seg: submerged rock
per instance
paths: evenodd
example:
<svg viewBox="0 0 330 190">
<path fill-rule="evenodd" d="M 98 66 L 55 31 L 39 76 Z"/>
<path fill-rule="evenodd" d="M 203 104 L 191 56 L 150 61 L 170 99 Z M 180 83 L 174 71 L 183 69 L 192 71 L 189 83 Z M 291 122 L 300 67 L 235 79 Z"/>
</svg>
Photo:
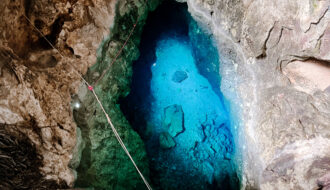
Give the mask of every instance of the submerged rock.
<svg viewBox="0 0 330 190">
<path fill-rule="evenodd" d="M 160 147 L 164 149 L 168 149 L 174 147 L 176 144 L 174 140 L 171 135 L 167 132 L 164 132 L 160 134 L 159 139 Z"/>
<path fill-rule="evenodd" d="M 184 130 L 184 114 L 181 105 L 174 104 L 174 105 L 169 106 L 164 109 L 163 128 L 168 131 L 169 134 L 173 137 L 177 136 L 178 134 L 183 132 Z"/>
<path fill-rule="evenodd" d="M 172 78 L 172 82 L 173 81 L 177 83 L 180 83 L 188 78 L 188 76 L 186 72 L 184 71 L 179 70 L 181 71 L 177 71 L 173 74 Z"/>
</svg>

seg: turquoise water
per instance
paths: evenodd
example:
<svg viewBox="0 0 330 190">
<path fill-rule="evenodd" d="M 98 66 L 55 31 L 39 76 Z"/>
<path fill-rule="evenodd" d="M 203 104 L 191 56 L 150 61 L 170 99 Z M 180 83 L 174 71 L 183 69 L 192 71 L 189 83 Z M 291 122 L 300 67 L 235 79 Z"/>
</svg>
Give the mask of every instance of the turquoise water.
<svg viewBox="0 0 330 190">
<path fill-rule="evenodd" d="M 204 131 L 211 130 L 213 126 L 219 126 L 224 123 L 226 123 L 227 117 L 226 112 L 221 103 L 220 98 L 216 95 L 207 79 L 201 75 L 199 73 L 192 55 L 192 51 L 187 42 L 181 39 L 173 39 L 172 37 L 159 41 L 156 50 L 157 61 L 152 66 L 151 92 L 154 99 L 151 109 L 152 113 L 151 118 L 153 123 L 161 123 L 164 116 L 164 109 L 169 106 L 176 104 L 182 106 L 184 117 L 184 132 L 176 137 L 175 141 L 178 145 L 175 151 L 185 151 L 194 146 L 196 142 L 202 142 L 205 137 Z M 172 80 L 172 78 L 176 71 L 182 71 L 187 73 L 188 77 L 183 81 L 179 83 Z M 160 133 L 164 128 L 159 125 L 154 128 L 154 133 Z M 209 144 L 201 144 L 199 149 L 210 149 Z"/>
<path fill-rule="evenodd" d="M 133 127 L 140 135 L 145 143 L 150 163 L 151 178 L 154 189 L 238 189 L 238 179 L 232 162 L 232 158 L 235 152 L 235 148 L 230 126 L 229 116 L 225 106 L 226 102 L 220 90 L 219 59 L 216 48 L 212 44 L 211 36 L 204 33 L 187 13 L 187 7 L 183 4 L 166 1 L 148 19 L 142 37 L 140 48 L 140 58 L 133 64 L 133 74 L 131 92 L 126 98 L 121 101 L 121 108 Z M 172 10 L 170 15 L 168 10 Z"/>
</svg>

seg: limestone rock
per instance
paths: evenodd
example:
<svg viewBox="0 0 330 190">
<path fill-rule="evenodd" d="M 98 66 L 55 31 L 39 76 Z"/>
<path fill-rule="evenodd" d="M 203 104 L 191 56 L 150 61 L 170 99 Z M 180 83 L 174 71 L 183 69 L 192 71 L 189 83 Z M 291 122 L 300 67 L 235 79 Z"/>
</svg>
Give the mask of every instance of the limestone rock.
<svg viewBox="0 0 330 190">
<path fill-rule="evenodd" d="M 324 78 L 328 76 L 330 53 L 329 1 L 292 0 L 254 0 L 187 0 L 189 10 L 194 17 L 213 34 L 221 54 L 221 88 L 225 96 L 232 104 L 244 109 L 231 111 L 240 114 L 241 123 L 233 133 L 238 137 L 238 148 L 244 156 L 243 187 L 252 187 L 262 189 L 310 189 L 317 188 L 317 180 L 329 171 L 330 143 L 330 99 L 328 83 Z M 0 7 L 0 124 L 5 127 L 1 137 L 13 129 L 27 138 L 9 134 L 20 144 L 27 144 L 33 152 L 33 158 L 40 154 L 40 159 L 35 159 L 32 173 L 36 182 L 49 189 L 54 189 L 74 185 L 74 175 L 69 165 L 76 142 L 76 125 L 71 116 L 75 115 L 76 121 L 82 130 L 82 138 L 89 139 L 82 154 L 85 159 L 78 168 L 85 173 L 81 180 L 87 187 L 97 184 L 96 179 L 102 182 L 95 188 L 102 189 L 118 179 L 123 179 L 116 187 L 126 187 L 125 177 L 129 176 L 131 180 L 130 187 L 140 187 L 140 179 L 127 160 L 119 161 L 114 158 L 126 158 L 106 126 L 106 121 L 92 97 L 84 87 L 80 87 L 82 108 L 73 113 L 70 107 L 71 95 L 77 93 L 81 82 L 75 71 L 84 74 L 90 69 L 86 77 L 89 81 L 95 81 L 111 60 L 124 42 L 138 13 L 143 24 L 148 9 L 154 9 L 159 1 L 149 1 L 148 6 L 138 1 L 97 0 L 91 1 L 43 1 L 39 0 L 23 1 L 2 0 Z M 144 173 L 148 173 L 143 144 L 136 133 L 130 129 L 129 125 L 116 106 L 118 98 L 127 94 L 129 88 L 130 64 L 138 55 L 137 49 L 139 40 L 128 41 L 123 58 L 108 73 L 95 88 L 110 115 L 119 129 L 119 133 L 129 140 L 129 146 L 138 162 L 145 169 Z M 173 138 L 184 130 L 182 108 L 173 105 L 164 127 Z M 63 57 L 50 47 L 23 15 L 27 16 L 31 21 L 59 50 Z M 321 71 L 319 76 L 314 76 L 309 67 Z M 18 156 L 19 163 L 30 166 L 27 161 Z M 97 48 L 101 57 L 96 64 Z M 22 146 L 19 150 L 24 153 L 29 151 Z M 119 14 L 115 19 L 116 6 Z M 34 188 L 31 183 L 24 187 Z M 122 23 L 120 27 L 113 23 Z M 126 172 L 115 172 L 119 169 Z"/>
<path fill-rule="evenodd" d="M 174 147 L 176 144 L 172 136 L 167 132 L 164 132 L 160 134 L 159 139 L 160 147 L 164 149 L 168 149 Z"/>
<path fill-rule="evenodd" d="M 107 72 L 98 82 L 94 87 L 95 91 L 105 108 L 118 132 L 140 170 L 148 181 L 149 173 L 149 169 L 145 146 L 141 138 L 136 131 L 134 131 L 120 109 L 118 105 L 119 98 L 126 96 L 129 92 L 132 73 L 132 62 L 137 59 L 139 54 L 138 49 L 139 37 L 148 12 L 158 4 L 158 0 L 144 1 L 119 0 L 116 5 L 117 9 L 115 22 L 111 29 L 109 37 L 104 39 L 100 45 L 97 62 L 89 70 L 85 77 L 95 82 L 100 75 L 108 68 Z M 77 169 L 78 176 L 76 183 L 76 187 L 93 187 L 96 189 L 144 189 L 145 185 L 136 171 L 131 162 L 117 141 L 101 109 L 92 93 L 86 92 L 86 87 L 81 87 L 78 96 L 83 107 L 74 113 L 75 120 L 82 131 L 83 138 L 86 142 L 86 146 L 83 152 L 79 167 Z M 129 36 L 133 25 L 138 17 L 139 19 L 135 30 L 123 49 L 121 54 L 112 66 L 108 67 Z M 145 139 L 148 134 L 147 130 Z"/>
<path fill-rule="evenodd" d="M 330 1 L 286 1 L 282 0 L 278 1 L 265 0 L 261 1 L 241 0 L 234 1 L 224 0 L 205 1 L 201 0 L 187 0 L 190 13 L 213 34 L 219 47 L 220 57 L 221 88 L 224 95 L 232 104 L 233 113 L 238 113 L 236 109 L 242 108 L 242 112 L 237 117 L 241 118 L 242 122 L 233 133 L 238 139 L 237 149 L 242 152 L 246 164 L 243 169 L 243 188 L 270 189 L 312 189 L 317 188 L 317 180 L 330 169 L 326 163 L 330 156 L 330 111 L 330 97 L 327 91 L 329 85 L 330 29 Z"/>
<path fill-rule="evenodd" d="M 76 94 L 82 81 L 77 73 L 86 74 L 87 68 L 96 63 L 96 51 L 103 38 L 107 37 L 110 32 L 109 28 L 114 22 L 116 0 L 107 1 L 99 0 L 88 3 L 81 1 L 51 1 L 47 2 L 39 0 L 26 1 L 17 1 L 3 0 L 0 7 L 0 124 L 8 124 L 26 135 L 36 149 L 36 154 L 40 155 L 41 161 L 36 162 L 40 174 L 35 183 L 40 183 L 45 180 L 51 180 L 55 182 L 55 186 L 43 186 L 49 189 L 57 189 L 56 182 L 61 188 L 61 183 L 72 187 L 74 183 L 74 173 L 69 165 L 76 142 L 76 125 L 73 119 L 70 104 L 71 95 Z M 61 53 L 63 57 L 47 43 L 31 23 L 40 30 Z M 79 163 L 79 158 L 74 158 L 75 162 Z M 34 184 L 27 184 L 26 188 Z M 20 189 L 18 186 L 11 189 Z M 7 131 L 12 127 L 6 127 Z M 30 23 L 25 16 L 32 22 Z"/>
<path fill-rule="evenodd" d="M 321 187 L 326 188 L 330 188 L 330 172 L 326 174 L 325 175 L 318 179 L 318 185 Z"/>
<path fill-rule="evenodd" d="M 42 156 L 37 153 L 36 147 L 32 141 L 28 137 L 25 133 L 20 131 L 15 125 L 6 125 L 0 124 L 0 166 L 1 170 L 0 177 L 0 189 L 46 189 L 45 187 L 49 187 L 47 189 L 63 189 L 69 187 L 64 183 L 59 184 L 54 180 L 39 180 L 44 177 L 40 172 L 39 168 L 43 161 Z M 25 123 L 27 128 L 30 123 Z"/>
<path fill-rule="evenodd" d="M 326 62 L 322 61 L 315 60 L 309 59 L 311 60 L 301 61 L 293 61 L 283 68 L 283 74 L 288 77 L 288 78 L 297 90 L 312 94 L 319 90 L 321 91 L 325 91 L 329 86 L 330 88 L 330 67 Z"/>
<path fill-rule="evenodd" d="M 181 106 L 179 105 L 174 104 L 174 105 L 169 106 L 164 109 L 163 127 L 172 137 L 176 137 L 178 134 L 183 132 L 184 130 L 184 114 Z"/>
<path fill-rule="evenodd" d="M 75 169 L 79 166 L 82 154 L 82 150 L 83 151 L 85 147 L 85 143 L 82 138 L 81 130 L 78 126 L 76 131 L 77 133 L 77 139 L 75 148 L 73 150 L 73 157 L 70 161 L 70 167 L 74 169 Z"/>
<path fill-rule="evenodd" d="M 176 71 L 173 75 L 172 78 L 172 82 L 173 81 L 177 83 L 180 83 L 188 78 L 188 76 L 186 72 L 184 71 L 178 70 L 180 71 Z"/>
</svg>

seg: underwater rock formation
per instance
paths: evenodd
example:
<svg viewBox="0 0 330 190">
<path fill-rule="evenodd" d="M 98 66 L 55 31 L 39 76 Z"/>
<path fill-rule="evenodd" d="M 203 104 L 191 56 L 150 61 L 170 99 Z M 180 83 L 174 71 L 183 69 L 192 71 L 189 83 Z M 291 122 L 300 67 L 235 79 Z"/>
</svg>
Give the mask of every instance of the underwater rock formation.
<svg viewBox="0 0 330 190">
<path fill-rule="evenodd" d="M 166 149 L 174 147 L 176 144 L 172 136 L 167 132 L 164 132 L 160 134 L 159 139 L 160 147 Z"/>
<path fill-rule="evenodd" d="M 152 182 L 155 189 L 239 189 L 239 183 L 234 164 L 231 160 L 235 152 L 229 121 L 219 88 L 219 72 L 216 68 L 219 63 L 217 51 L 213 45 L 211 37 L 200 28 L 187 11 L 187 5 L 179 4 L 172 1 L 167 1 L 160 5 L 148 18 L 141 38 L 141 43 L 139 47 L 141 51 L 139 59 L 133 63 L 133 76 L 130 94 L 121 101 L 121 108 L 135 130 L 143 135 L 144 123 L 139 120 L 148 121 L 154 125 L 149 138 L 143 138 L 146 145 Z M 179 83 L 173 81 L 173 75 L 178 71 L 185 71 L 189 77 Z M 172 142 L 172 138 L 165 138 L 164 131 L 167 133 L 172 126 L 176 130 L 171 136 L 175 142 L 175 146 L 170 148 L 164 146 L 167 141 Z M 211 73 L 217 77 L 210 78 Z M 173 9 L 173 14 L 167 11 Z M 206 71 L 202 75 L 200 71 Z"/>
<path fill-rule="evenodd" d="M 182 106 L 176 104 L 174 105 L 169 106 L 165 108 L 164 109 L 164 116 L 162 124 L 165 131 L 166 130 L 172 137 L 176 137 L 178 134 L 183 132 L 184 130 L 184 114 L 182 108 Z"/>
<path fill-rule="evenodd" d="M 127 189 L 142 188 L 142 182 L 114 138 L 98 106 L 74 70 L 85 75 L 88 81 L 94 83 L 112 60 L 126 39 L 137 17 L 140 16 L 136 32 L 128 43 L 118 61 L 100 81 L 95 88 L 125 142 L 146 175 L 148 175 L 148 165 L 143 143 L 140 137 L 133 131 L 118 107 L 117 100 L 128 94 L 130 79 L 132 72 L 131 64 L 138 56 L 139 37 L 148 12 L 155 9 L 159 2 L 149 0 L 147 6 L 145 1 L 111 0 L 84 0 L 80 1 L 64 0 L 43 1 L 39 0 L 2 0 L 0 7 L 0 165 L 0 171 L 6 171 L 6 176 L 1 176 L 0 188 L 9 189 L 47 189 L 73 187 L 75 182 L 77 186 L 92 187 L 99 189 Z M 190 12 L 195 19 L 212 34 L 217 41 L 222 63 L 220 67 L 222 92 L 233 106 L 231 114 L 241 118 L 242 122 L 234 124 L 233 136 L 242 154 L 236 157 L 243 173 L 242 188 L 273 189 L 300 189 L 327 188 L 330 156 L 330 96 L 329 92 L 330 80 L 329 76 L 330 48 L 329 1 L 303 0 L 234 0 L 177 0 L 187 3 Z M 176 142 L 164 133 L 161 142 L 165 148 L 173 148 Z M 34 24 L 61 53 L 53 49 L 28 21 L 25 16 Z M 27 176 L 16 176 L 12 173 L 13 169 L 27 175 L 33 180 L 27 181 Z M 73 108 L 70 104 L 72 97 L 79 104 L 80 108 Z M 220 143 L 233 143 L 224 134 Z M 215 133 L 206 127 L 205 135 L 210 136 Z M 184 83 L 187 78 L 179 76 L 180 82 Z M 28 154 L 27 159 L 22 158 L 21 154 Z"/>
<path fill-rule="evenodd" d="M 172 78 L 172 81 L 179 83 L 181 83 L 183 81 L 188 78 L 188 76 L 186 72 L 184 71 L 177 71 L 173 74 Z"/>
</svg>

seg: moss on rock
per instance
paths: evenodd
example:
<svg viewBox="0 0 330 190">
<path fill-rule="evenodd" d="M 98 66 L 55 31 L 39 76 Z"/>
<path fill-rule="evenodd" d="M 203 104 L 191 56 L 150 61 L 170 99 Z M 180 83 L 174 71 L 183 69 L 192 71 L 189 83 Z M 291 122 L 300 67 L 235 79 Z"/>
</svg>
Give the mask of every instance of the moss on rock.
<svg viewBox="0 0 330 190">
<path fill-rule="evenodd" d="M 120 55 L 116 61 L 99 81 L 95 87 L 95 90 L 111 119 L 121 137 L 138 166 L 144 175 L 148 178 L 149 170 L 147 158 L 143 142 L 140 137 L 131 127 L 121 111 L 117 102 L 119 98 L 125 96 L 129 93 L 129 89 L 132 73 L 132 62 L 138 58 L 139 54 L 137 46 L 140 40 L 140 35 L 148 13 L 148 11 L 155 9 L 160 1 L 154 0 L 146 2 L 128 1 L 118 1 L 115 24 L 108 39 L 103 41 L 98 51 L 98 59 L 96 64 L 89 69 L 86 78 L 93 84 L 113 60 L 117 53 L 125 42 L 137 18 L 140 17 L 135 31 Z M 120 146 L 110 128 L 102 111 L 91 93 L 85 93 L 87 95 L 80 97 L 84 108 L 74 112 L 75 119 L 78 125 L 82 130 L 82 135 L 87 147 L 83 151 L 80 165 L 77 169 L 78 175 L 76 187 L 93 187 L 97 189 L 141 189 L 145 188 L 143 182 L 125 153 Z"/>
</svg>

